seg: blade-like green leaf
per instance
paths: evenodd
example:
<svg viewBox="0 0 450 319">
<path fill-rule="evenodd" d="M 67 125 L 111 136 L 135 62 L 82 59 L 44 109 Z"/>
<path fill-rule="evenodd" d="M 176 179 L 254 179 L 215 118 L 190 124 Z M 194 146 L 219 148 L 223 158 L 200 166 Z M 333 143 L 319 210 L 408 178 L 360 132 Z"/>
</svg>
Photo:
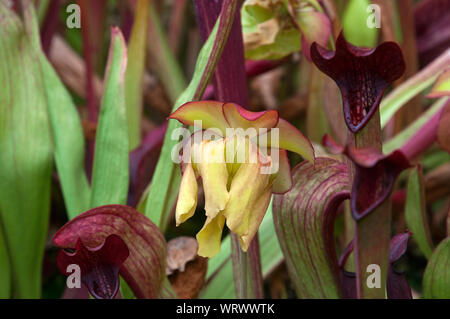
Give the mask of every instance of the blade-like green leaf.
<svg viewBox="0 0 450 319">
<path fill-rule="evenodd" d="M 430 92 L 427 96 L 432 98 L 435 97 L 449 96 L 450 94 L 450 70 L 448 67 L 438 78 L 436 82 Z"/>
<path fill-rule="evenodd" d="M 52 147 L 46 101 L 40 67 L 39 60 L 39 47 L 38 24 L 31 2 L 24 1 L 23 5 L 25 26 L 15 12 L 0 1 L 0 82 L 2 86 L 0 93 L 0 163 L 0 210 L 6 245 L 9 253 L 12 285 L 12 296 L 18 298 L 36 298 L 40 297 L 43 254 L 48 225 L 50 193 L 50 182 L 52 167 Z"/>
<path fill-rule="evenodd" d="M 381 128 L 384 128 L 389 121 L 399 109 L 415 96 L 433 84 L 442 70 L 450 64 L 450 49 L 448 49 L 432 62 L 419 72 L 400 85 L 383 99 L 380 105 Z"/>
<path fill-rule="evenodd" d="M 70 219 L 89 208 L 90 193 L 90 189 L 84 169 L 84 163 L 85 145 L 83 132 L 78 112 L 68 92 L 65 88 L 52 67 L 43 54 L 41 54 L 41 60 L 42 72 L 45 89 L 45 96 L 47 101 L 50 124 L 54 147 L 54 157 L 67 211 Z"/>
<path fill-rule="evenodd" d="M 6 299 L 10 297 L 11 287 L 11 276 L 10 263 L 6 244 L 4 236 L 2 227 L 0 227 L 0 299 Z"/>
<path fill-rule="evenodd" d="M 172 134 L 176 129 L 182 127 L 179 122 L 173 120 L 169 122 L 160 157 L 155 170 L 150 188 L 149 196 L 147 200 L 145 214 L 163 230 L 165 229 L 171 210 L 176 199 L 176 195 L 181 179 L 181 174 L 172 159 L 172 152 L 178 143 L 178 139 L 173 139 Z M 175 110 L 184 103 L 194 100 L 199 100 L 202 96 L 205 89 L 213 73 L 222 52 L 232 25 L 236 6 L 236 0 L 224 0 L 222 7 L 222 12 L 214 28 L 199 54 L 193 77 L 189 85 L 175 103 L 173 110 Z"/>
<path fill-rule="evenodd" d="M 140 126 L 141 120 L 143 91 L 142 84 L 145 68 L 145 61 L 147 34 L 149 19 L 149 12 L 150 0 L 138 0 L 135 12 L 135 17 L 132 31 L 129 43 L 129 48 L 128 53 L 129 57 L 129 61 L 126 73 L 126 101 L 127 119 L 129 135 L 129 147 L 131 150 L 135 148 L 140 144 L 141 136 L 141 128 Z"/>
<path fill-rule="evenodd" d="M 345 164 L 335 160 L 326 158 L 316 158 L 314 166 L 308 162 L 303 162 L 293 169 L 292 173 L 293 183 L 292 189 L 284 195 L 274 195 L 273 210 L 275 227 L 282 251 L 285 257 L 290 276 L 299 298 L 339 298 L 342 294 L 339 279 L 339 272 L 334 244 L 333 228 L 337 209 L 342 202 L 349 197 L 350 185 Z"/>
<path fill-rule="evenodd" d="M 405 210 L 405 217 L 409 230 L 413 233 L 413 238 L 417 243 L 420 249 L 428 259 L 430 257 L 433 251 L 433 245 L 430 234 L 427 216 L 426 216 L 424 180 L 422 170 L 420 166 L 418 166 L 412 170 L 409 177 L 407 187 L 407 194 Z"/>
<path fill-rule="evenodd" d="M 450 260 L 450 237 L 447 237 L 437 246 L 430 259 L 425 270 L 423 281 L 424 297 L 429 298 L 450 299 L 450 266 L 449 268 Z"/>
<path fill-rule="evenodd" d="M 313 142 L 320 143 L 322 137 L 330 131 L 328 121 L 325 113 L 324 98 L 326 75 L 319 70 L 316 66 L 312 65 L 310 69 L 309 82 L 308 99 L 307 125 L 307 137 Z"/>
<path fill-rule="evenodd" d="M 230 237 L 228 236 L 223 240 L 221 250 L 219 254 L 209 260 L 206 279 L 206 283 L 200 294 L 200 298 L 235 298 L 235 288 L 233 282 L 233 272 L 231 256 L 231 248 Z M 258 231 L 260 248 L 262 269 L 263 277 L 267 277 L 284 259 L 276 234 L 273 221 L 272 208 L 272 204 L 270 204 L 268 209 Z"/>
<path fill-rule="evenodd" d="M 440 111 L 449 99 L 448 97 L 443 97 L 434 103 L 431 107 L 412 123 L 406 128 L 389 140 L 383 143 L 383 154 L 389 154 L 395 150 L 398 149 L 414 136 L 434 115 Z"/>
<path fill-rule="evenodd" d="M 164 87 L 171 102 L 175 102 L 186 87 L 186 80 L 184 76 L 183 71 L 170 47 L 158 13 L 155 9 L 155 4 L 153 1 L 150 5 L 149 36 L 150 41 L 148 41 L 147 46 L 155 66 L 155 71 Z"/>
<path fill-rule="evenodd" d="M 91 207 L 95 207 L 108 204 L 125 204 L 127 198 L 129 174 L 129 149 L 125 102 L 125 90 L 124 85 L 127 60 L 127 54 L 125 42 L 119 29 L 113 27 L 111 31 L 111 42 L 108 61 L 105 74 L 105 90 L 103 95 L 96 138 L 94 161 L 92 180 L 92 188 Z"/>
</svg>

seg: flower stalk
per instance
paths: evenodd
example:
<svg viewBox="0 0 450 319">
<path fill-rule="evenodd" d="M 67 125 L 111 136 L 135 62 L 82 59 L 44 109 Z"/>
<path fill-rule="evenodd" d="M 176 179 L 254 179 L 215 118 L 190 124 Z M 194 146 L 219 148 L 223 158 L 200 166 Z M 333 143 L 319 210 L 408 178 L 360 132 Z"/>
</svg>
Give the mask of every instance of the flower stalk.
<svg viewBox="0 0 450 319">
<path fill-rule="evenodd" d="M 243 105 L 248 105 L 248 93 L 246 81 L 244 51 L 242 37 L 240 14 L 240 6 L 236 6 L 236 11 L 234 19 L 226 45 L 216 68 L 213 84 L 215 91 L 216 99 L 223 101 L 228 101 Z M 259 247 L 258 238 L 256 234 L 249 247 L 247 252 L 242 251 L 239 241 L 239 236 L 230 232 L 231 239 L 233 271 L 235 285 L 236 298 L 263 298 L 262 276 Z M 213 2 L 199 1 L 195 1 L 198 22 L 203 40 L 205 40 L 211 31 L 220 12 L 223 1 Z"/>
<path fill-rule="evenodd" d="M 377 208 L 363 219 L 354 221 L 354 233 L 356 282 L 356 293 L 357 298 L 370 299 L 385 299 L 386 284 L 389 264 L 388 261 L 390 242 L 391 208 L 390 196 L 384 203 Z M 355 149 L 362 148 L 373 147 L 381 151 L 381 131 L 379 110 L 377 110 L 368 124 L 359 132 L 355 134 L 349 131 L 348 136 L 350 142 Z M 371 274 L 366 271 L 369 264 L 376 264 L 380 266 L 381 273 L 380 280 L 381 286 L 376 288 L 369 288 L 367 284 L 367 277 Z M 347 160 L 348 172 L 354 172 L 354 165 L 351 160 Z"/>
</svg>

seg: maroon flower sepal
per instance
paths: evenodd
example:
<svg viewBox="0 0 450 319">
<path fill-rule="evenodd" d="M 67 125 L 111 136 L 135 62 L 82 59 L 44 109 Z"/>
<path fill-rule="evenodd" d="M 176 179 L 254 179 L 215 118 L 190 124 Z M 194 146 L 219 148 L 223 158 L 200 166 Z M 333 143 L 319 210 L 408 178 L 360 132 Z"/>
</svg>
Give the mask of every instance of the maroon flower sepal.
<svg viewBox="0 0 450 319">
<path fill-rule="evenodd" d="M 391 193 L 397 176 L 405 169 L 411 167 L 410 161 L 401 150 L 397 150 L 386 156 L 380 150 L 373 148 L 369 148 L 357 149 L 348 145 L 344 147 L 335 141 L 327 134 L 322 138 L 322 144 L 328 148 L 332 154 L 338 154 L 344 153 L 355 165 L 355 172 L 350 199 L 352 215 L 355 220 L 359 220 L 371 212 L 385 201 Z"/>
<path fill-rule="evenodd" d="M 119 270 L 129 255 L 129 251 L 127 246 L 123 240 L 117 235 L 110 235 L 105 239 L 104 243 L 99 246 L 94 248 L 86 247 L 79 238 L 76 244 L 75 252 L 71 253 L 64 250 L 60 251 L 57 257 L 57 264 L 61 273 L 67 276 L 71 275 L 71 271 L 67 272 L 69 265 L 78 265 L 80 269 L 80 277 L 81 281 L 89 290 L 92 295 L 98 299 L 113 299 L 117 294 L 119 287 Z"/>
<path fill-rule="evenodd" d="M 385 42 L 373 49 L 354 46 L 346 41 L 341 31 L 336 43 L 336 51 L 330 51 L 314 42 L 311 47 L 311 56 L 312 60 L 319 69 L 333 79 L 340 89 L 342 96 L 345 121 L 351 132 L 356 133 L 362 129 L 370 119 L 379 106 L 383 94 L 388 85 L 397 79 L 401 77 L 405 70 L 405 64 L 400 47 L 395 42 Z"/>
<path fill-rule="evenodd" d="M 345 154 L 353 161 L 356 169 L 352 188 L 351 199 L 351 209 L 354 220 L 359 220 L 367 215 L 382 204 L 387 199 L 391 193 L 397 176 L 405 169 L 411 167 L 410 162 L 402 152 L 397 150 L 386 156 L 378 150 L 373 148 L 357 149 L 350 147 L 346 147 Z"/>
</svg>

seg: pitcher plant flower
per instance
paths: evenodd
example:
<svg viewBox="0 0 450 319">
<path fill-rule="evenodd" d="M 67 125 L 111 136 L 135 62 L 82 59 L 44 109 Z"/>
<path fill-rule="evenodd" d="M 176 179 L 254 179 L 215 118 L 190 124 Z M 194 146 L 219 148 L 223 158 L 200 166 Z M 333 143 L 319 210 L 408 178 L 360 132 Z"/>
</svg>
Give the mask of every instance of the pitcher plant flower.
<svg viewBox="0 0 450 319">
<path fill-rule="evenodd" d="M 176 222 L 177 226 L 193 216 L 197 205 L 198 184 L 196 179 L 201 178 L 205 195 L 205 209 L 207 218 L 203 227 L 196 236 L 199 244 L 199 256 L 212 257 L 219 252 L 223 228 L 226 222 L 227 227 L 239 237 L 242 250 L 247 250 L 262 221 L 270 201 L 272 193 L 284 193 L 290 189 L 292 184 L 287 151 L 295 152 L 314 164 L 314 150 L 308 139 L 297 129 L 288 122 L 280 118 L 277 111 L 251 112 L 235 104 L 212 101 L 187 102 L 169 117 L 190 126 L 200 121 L 204 131 L 198 131 L 191 135 L 190 141 L 184 143 L 182 169 L 183 173 L 176 210 Z"/>
<path fill-rule="evenodd" d="M 366 125 L 378 108 L 385 90 L 389 85 L 402 76 L 405 70 L 405 64 L 402 52 L 397 43 L 393 42 L 384 42 L 374 49 L 354 46 L 348 43 L 341 32 L 336 42 L 336 51 L 330 51 L 323 47 L 317 43 L 313 43 L 311 47 L 311 58 L 315 65 L 324 73 L 330 77 L 335 81 L 341 92 L 342 96 L 344 116 L 347 126 L 352 133 L 357 133 Z"/>
</svg>

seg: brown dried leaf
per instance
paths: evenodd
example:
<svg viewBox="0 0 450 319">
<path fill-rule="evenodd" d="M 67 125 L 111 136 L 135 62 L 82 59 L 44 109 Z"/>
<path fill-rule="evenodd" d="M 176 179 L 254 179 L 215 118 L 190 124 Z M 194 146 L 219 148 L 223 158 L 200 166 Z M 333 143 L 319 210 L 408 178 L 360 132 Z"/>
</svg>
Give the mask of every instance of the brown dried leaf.
<svg viewBox="0 0 450 319">
<path fill-rule="evenodd" d="M 203 286 L 205 282 L 206 276 L 207 271 L 208 259 L 200 256 L 197 256 L 194 260 L 187 263 L 186 267 L 184 272 L 180 271 L 176 271 L 171 275 L 169 276 L 169 280 L 173 288 L 177 294 L 181 299 L 193 299 L 197 298 L 199 293 Z"/>
<path fill-rule="evenodd" d="M 267 45 L 275 43 L 275 39 L 280 29 L 279 23 L 278 23 L 277 19 L 273 18 L 259 24 L 257 28 L 258 31 L 250 33 L 243 33 L 243 38 L 246 49 L 251 50 L 263 45 Z"/>
<path fill-rule="evenodd" d="M 194 260 L 197 256 L 198 244 L 195 238 L 189 237 L 184 236 L 182 237 L 178 237 L 169 241 L 167 245 L 167 253 L 166 274 L 169 275 L 173 274 L 176 271 L 184 272 L 187 262 Z"/>
<path fill-rule="evenodd" d="M 86 68 L 83 60 L 65 41 L 61 36 L 58 35 L 53 38 L 49 54 L 49 59 L 64 83 L 80 97 L 86 97 Z M 103 84 L 99 77 L 95 75 L 93 78 L 94 93 L 97 101 L 100 101 L 103 90 Z"/>
</svg>

